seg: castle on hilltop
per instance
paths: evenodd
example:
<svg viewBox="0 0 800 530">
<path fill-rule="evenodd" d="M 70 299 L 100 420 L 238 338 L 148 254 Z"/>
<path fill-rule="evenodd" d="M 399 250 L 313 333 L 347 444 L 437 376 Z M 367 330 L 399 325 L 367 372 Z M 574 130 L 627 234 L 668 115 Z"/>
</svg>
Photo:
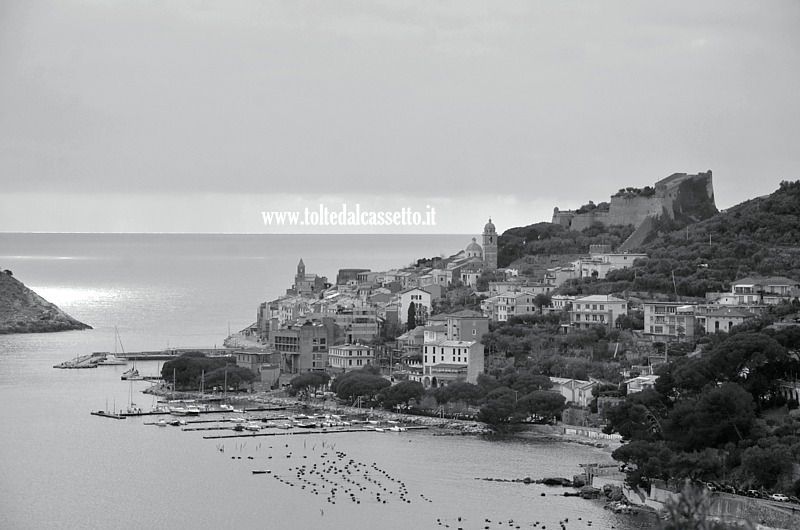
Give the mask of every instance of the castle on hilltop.
<svg viewBox="0 0 800 530">
<path fill-rule="evenodd" d="M 633 225 L 638 228 L 646 219 L 666 216 L 671 219 L 688 219 L 698 221 L 709 217 L 718 212 L 715 205 L 711 170 L 693 175 L 684 173 L 676 173 L 655 183 L 654 187 L 647 186 L 643 189 L 630 188 L 622 189 L 610 198 L 610 202 L 595 207 L 590 202 L 592 209 L 582 208 L 578 210 L 561 211 L 556 206 L 551 222 L 579 232 L 597 222 L 605 226 L 616 225 Z"/>
</svg>

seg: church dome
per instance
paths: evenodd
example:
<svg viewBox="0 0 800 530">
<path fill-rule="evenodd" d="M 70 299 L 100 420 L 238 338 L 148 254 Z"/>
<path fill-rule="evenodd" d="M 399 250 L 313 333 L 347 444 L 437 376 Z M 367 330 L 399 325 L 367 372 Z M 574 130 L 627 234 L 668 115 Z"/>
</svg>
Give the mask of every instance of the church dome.
<svg viewBox="0 0 800 530">
<path fill-rule="evenodd" d="M 465 250 L 468 256 L 471 254 L 476 254 L 480 256 L 482 253 L 482 247 L 476 242 L 476 238 L 473 237 L 471 243 L 467 246 Z"/>
<path fill-rule="evenodd" d="M 490 233 L 495 232 L 495 226 L 492 222 L 490 217 L 489 220 L 487 224 L 485 225 L 484 230 L 485 233 Z"/>
</svg>

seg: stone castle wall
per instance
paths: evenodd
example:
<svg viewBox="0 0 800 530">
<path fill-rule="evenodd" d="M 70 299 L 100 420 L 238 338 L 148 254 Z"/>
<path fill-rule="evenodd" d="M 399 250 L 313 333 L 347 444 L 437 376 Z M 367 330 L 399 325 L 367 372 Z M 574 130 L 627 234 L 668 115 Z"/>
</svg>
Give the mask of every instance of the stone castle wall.
<svg viewBox="0 0 800 530">
<path fill-rule="evenodd" d="M 637 226 L 643 222 L 646 217 L 662 215 L 666 211 L 668 216 L 672 217 L 672 204 L 674 199 L 668 196 L 664 197 L 653 196 L 651 197 L 612 197 L 608 221 L 607 225 L 632 225 Z"/>
<path fill-rule="evenodd" d="M 578 213 L 574 211 L 561 211 L 555 207 L 552 219 L 552 224 L 558 224 L 572 230 L 580 231 L 598 222 L 606 226 L 613 225 L 633 225 L 637 227 L 643 223 L 646 218 L 664 215 L 674 219 L 676 213 L 690 213 L 683 210 L 699 207 L 703 218 L 710 210 L 715 212 L 713 187 L 711 171 L 694 175 L 682 173 L 672 175 L 657 182 L 654 186 L 655 194 L 648 196 L 619 196 L 611 197 L 609 211 Z"/>
</svg>

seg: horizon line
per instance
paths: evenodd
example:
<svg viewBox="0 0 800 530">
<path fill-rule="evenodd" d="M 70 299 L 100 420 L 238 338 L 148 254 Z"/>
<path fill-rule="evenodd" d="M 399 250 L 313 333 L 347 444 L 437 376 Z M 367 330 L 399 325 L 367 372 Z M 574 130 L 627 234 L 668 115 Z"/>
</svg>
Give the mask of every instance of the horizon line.
<svg viewBox="0 0 800 530">
<path fill-rule="evenodd" d="M 474 235 L 474 233 L 442 233 L 438 232 L 434 233 L 319 233 L 315 232 L 283 233 L 243 232 L 121 232 L 117 231 L 111 232 L 58 231 L 4 231 L 0 230 L 0 234 L 20 234 L 24 235 L 29 234 L 92 235 L 270 235 L 279 236 L 330 235 L 336 236 L 339 235 L 362 235 L 377 236 L 400 235 L 417 236 L 440 235 Z"/>
</svg>

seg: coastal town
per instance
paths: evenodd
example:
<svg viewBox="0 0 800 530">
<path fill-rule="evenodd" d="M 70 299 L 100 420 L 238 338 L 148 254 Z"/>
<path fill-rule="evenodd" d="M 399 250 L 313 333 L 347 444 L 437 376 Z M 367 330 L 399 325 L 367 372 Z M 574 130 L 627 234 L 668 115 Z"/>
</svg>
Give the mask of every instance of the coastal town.
<svg viewBox="0 0 800 530">
<path fill-rule="evenodd" d="M 256 377 L 245 386 L 256 392 L 277 392 L 305 399 L 337 398 L 342 406 L 362 404 L 399 412 L 477 419 L 493 427 L 559 422 L 561 432 L 607 442 L 630 441 L 613 453 L 624 465 L 628 485 L 641 487 L 643 504 L 691 478 L 717 494 L 728 494 L 740 512 L 752 511 L 752 502 L 798 504 L 793 463 L 759 452 L 758 424 L 778 433 L 797 428 L 796 412 L 800 390 L 792 371 L 798 362 L 796 336 L 800 327 L 800 281 L 783 274 L 739 274 L 727 282 L 706 282 L 723 288 L 697 292 L 669 269 L 660 289 L 633 289 L 655 256 L 646 251 L 645 239 L 658 231 L 656 211 L 665 211 L 665 196 L 672 212 L 699 188 L 712 204 L 691 227 L 695 228 L 729 213 L 715 213 L 710 172 L 696 175 L 676 174 L 650 188 L 621 190 L 607 205 L 588 205 L 581 211 L 555 212 L 552 226 L 578 225 L 587 213 L 594 218 L 582 231 L 600 227 L 603 217 L 619 216 L 632 221 L 616 245 L 599 236 L 580 253 L 532 255 L 510 249 L 512 230 L 501 241 L 492 219 L 456 253 L 422 260 L 405 267 L 380 272 L 356 267 L 338 270 L 335 280 L 307 271 L 305 262 L 299 258 L 293 282 L 284 295 L 259 305 L 255 324 L 228 338 L 239 366 L 250 368 Z M 690 395 L 692 400 L 724 399 L 728 412 L 709 412 L 696 418 L 682 417 L 677 410 Z M 703 422 L 723 422 L 714 438 L 681 445 L 671 438 L 700 427 Z M 687 469 L 684 460 L 703 454 L 714 461 L 733 451 L 740 464 L 723 472 L 722 463 Z M 702 375 L 710 383 L 686 381 L 686 372 L 709 370 L 708 362 L 732 375 Z M 713 259 L 695 258 L 692 272 L 719 278 Z M 654 467 L 648 453 L 668 448 L 671 456 Z M 757 463 L 773 465 L 771 475 L 760 476 L 751 468 Z M 731 419 L 732 408 L 744 408 L 743 418 Z M 726 345 L 746 338 L 758 344 Z M 766 341 L 780 350 L 766 355 Z M 796 183 L 778 191 L 797 193 Z M 769 426 L 757 417 L 768 410 Z M 788 448 L 792 442 L 779 437 L 779 446 Z M 699 238 L 718 238 L 710 229 Z M 727 349 L 739 348 L 734 361 Z M 627 289 L 614 289 L 624 281 Z"/>
<path fill-rule="evenodd" d="M 499 232 L 491 218 L 452 255 L 420 259 L 406 266 L 380 272 L 357 266 L 339 269 L 334 280 L 310 271 L 299 257 L 293 280 L 282 296 L 258 305 L 256 322 L 225 340 L 225 348 L 129 352 L 118 358 L 166 360 L 149 392 L 171 398 L 169 407 L 92 412 L 109 418 L 168 415 L 150 425 L 179 425 L 185 430 L 222 430 L 203 437 L 213 439 L 303 433 L 386 432 L 440 427 L 445 435 L 502 433 L 580 443 L 609 451 L 618 464 L 593 464 L 571 479 L 483 477 L 488 481 L 534 482 L 575 487 L 584 498 L 605 497 L 609 509 L 620 512 L 664 508 L 689 480 L 715 499 L 713 516 L 738 521 L 760 520 L 782 529 L 797 523 L 800 487 L 795 459 L 800 422 L 800 283 L 795 252 L 774 243 L 796 224 L 800 183 L 783 183 L 775 193 L 718 213 L 714 205 L 710 173 L 674 174 L 649 187 L 621 189 L 608 203 L 588 204 L 575 211 L 554 210 L 553 221 Z M 55 367 L 72 368 L 114 364 L 115 357 L 93 354 Z M 594 477 L 617 483 L 603 491 L 591 484 Z M 224 415 L 214 420 L 186 420 L 201 414 Z M 147 379 L 131 368 L 122 379 Z M 222 406 L 196 405 L 204 400 L 220 401 Z M 757 229 L 760 241 L 744 234 Z"/>
</svg>

